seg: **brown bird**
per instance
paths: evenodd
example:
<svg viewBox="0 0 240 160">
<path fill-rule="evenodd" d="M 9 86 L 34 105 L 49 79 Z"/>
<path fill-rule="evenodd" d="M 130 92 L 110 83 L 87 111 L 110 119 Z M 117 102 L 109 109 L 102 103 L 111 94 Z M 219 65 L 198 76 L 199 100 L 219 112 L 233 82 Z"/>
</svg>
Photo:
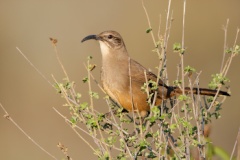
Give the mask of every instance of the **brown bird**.
<svg viewBox="0 0 240 160">
<path fill-rule="evenodd" d="M 141 116 L 145 116 L 150 109 L 149 103 L 147 103 L 148 98 L 147 93 L 140 88 L 146 83 L 146 76 L 148 81 L 151 80 L 157 82 L 157 76 L 148 70 L 136 61 L 130 58 L 127 50 L 123 40 L 121 36 L 118 32 L 114 31 L 105 31 L 97 35 L 90 35 L 84 38 L 81 42 L 92 39 L 97 40 L 100 44 L 101 51 L 102 55 L 102 63 L 101 78 L 104 89 L 111 99 L 128 111 L 136 111 L 138 110 Z M 157 92 L 157 97 L 155 105 L 161 105 L 162 100 L 167 99 L 173 96 L 183 93 L 181 89 L 177 87 L 168 86 L 161 80 L 159 80 Z M 214 96 L 218 91 L 209 89 L 201 88 L 193 88 L 192 91 L 195 94 L 205 95 L 210 96 Z M 220 90 L 219 95 L 230 96 L 227 92 L 221 91 Z M 186 94 L 191 92 L 191 88 L 187 87 L 184 90 Z"/>
</svg>

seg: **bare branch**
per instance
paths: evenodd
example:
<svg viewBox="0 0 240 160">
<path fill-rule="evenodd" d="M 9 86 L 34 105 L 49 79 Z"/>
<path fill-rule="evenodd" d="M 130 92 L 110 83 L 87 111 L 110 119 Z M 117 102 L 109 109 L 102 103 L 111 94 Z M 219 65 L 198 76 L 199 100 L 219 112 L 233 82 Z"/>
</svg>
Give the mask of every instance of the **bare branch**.
<svg viewBox="0 0 240 160">
<path fill-rule="evenodd" d="M 5 113 L 4 117 L 15 125 L 28 139 L 41 150 L 53 159 L 57 160 L 57 158 L 51 154 L 39 144 L 33 139 L 28 135 L 30 134 L 28 134 L 14 121 L 8 113 L 1 103 L 0 104 L 0 105 L 2 109 Z"/>
</svg>

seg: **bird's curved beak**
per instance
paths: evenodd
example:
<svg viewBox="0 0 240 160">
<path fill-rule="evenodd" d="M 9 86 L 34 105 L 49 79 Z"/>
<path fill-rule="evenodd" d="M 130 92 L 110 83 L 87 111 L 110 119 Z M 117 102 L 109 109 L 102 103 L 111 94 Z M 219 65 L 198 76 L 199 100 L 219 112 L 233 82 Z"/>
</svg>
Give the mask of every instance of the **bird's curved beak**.
<svg viewBox="0 0 240 160">
<path fill-rule="evenodd" d="M 86 36 L 85 38 L 83 38 L 81 42 L 83 43 L 85 41 L 92 39 L 96 40 L 100 40 L 100 37 L 96 35 L 90 35 Z"/>
</svg>

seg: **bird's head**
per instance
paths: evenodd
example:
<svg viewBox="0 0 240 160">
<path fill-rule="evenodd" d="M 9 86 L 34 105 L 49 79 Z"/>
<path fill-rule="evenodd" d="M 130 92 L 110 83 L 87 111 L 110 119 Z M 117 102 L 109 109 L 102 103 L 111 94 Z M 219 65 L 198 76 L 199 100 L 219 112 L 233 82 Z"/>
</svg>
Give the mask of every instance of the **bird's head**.
<svg viewBox="0 0 240 160">
<path fill-rule="evenodd" d="M 125 45 L 121 36 L 118 32 L 114 31 L 105 31 L 97 35 L 90 35 L 83 38 L 81 42 L 83 42 L 92 39 L 99 41 L 102 54 L 104 54 L 108 53 L 112 51 L 125 50 Z"/>
</svg>

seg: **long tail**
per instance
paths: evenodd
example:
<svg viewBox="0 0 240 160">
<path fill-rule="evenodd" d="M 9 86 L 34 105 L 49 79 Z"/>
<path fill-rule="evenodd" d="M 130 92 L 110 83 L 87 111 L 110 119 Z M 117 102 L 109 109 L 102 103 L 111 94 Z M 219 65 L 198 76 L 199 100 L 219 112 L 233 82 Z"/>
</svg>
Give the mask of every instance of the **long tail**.
<svg viewBox="0 0 240 160">
<path fill-rule="evenodd" d="M 188 87 L 184 87 L 186 88 L 184 90 L 186 94 L 191 94 L 192 91 L 193 93 L 193 94 L 197 94 L 209 96 L 215 96 L 217 94 L 217 90 L 208 89 L 204 88 L 192 88 L 192 90 Z M 183 93 L 181 89 L 177 87 L 173 87 L 174 92 L 178 94 L 182 94 Z M 230 96 L 230 94 L 224 91 L 220 91 L 219 90 L 218 95 L 229 96 Z"/>
</svg>

